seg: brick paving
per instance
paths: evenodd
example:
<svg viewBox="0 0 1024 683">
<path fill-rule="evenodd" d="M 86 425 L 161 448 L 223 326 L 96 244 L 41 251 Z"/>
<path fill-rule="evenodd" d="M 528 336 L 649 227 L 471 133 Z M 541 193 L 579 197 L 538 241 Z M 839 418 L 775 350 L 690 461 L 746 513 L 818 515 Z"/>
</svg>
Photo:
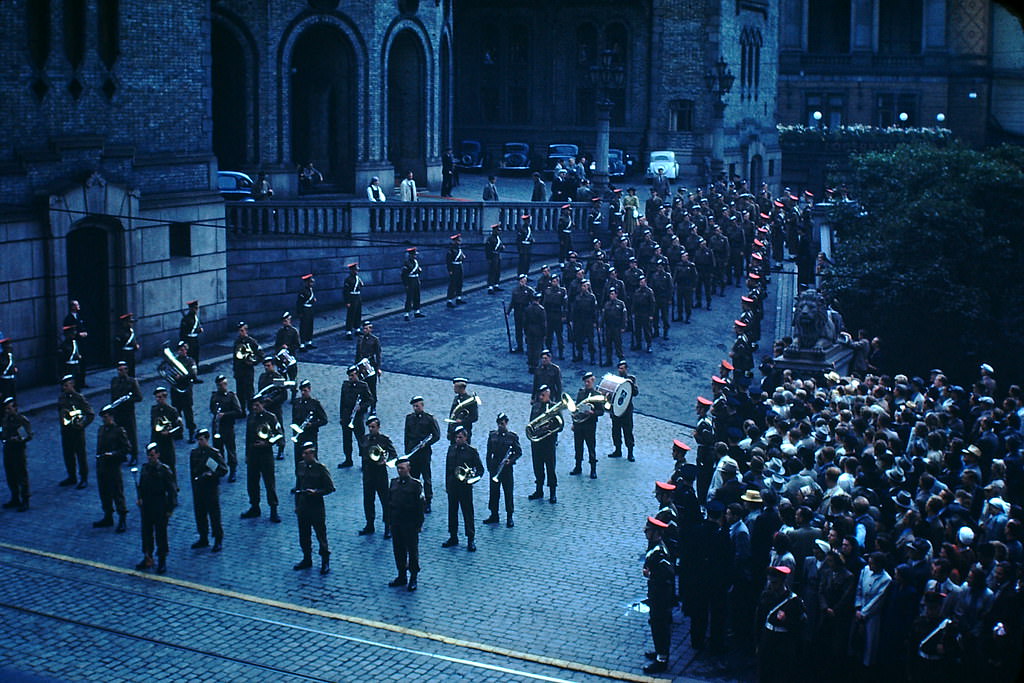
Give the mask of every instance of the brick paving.
<svg viewBox="0 0 1024 683">
<path fill-rule="evenodd" d="M 525 500 L 533 485 L 528 450 L 516 471 L 516 528 L 482 526 L 488 492 L 483 481 L 475 487 L 478 553 L 439 547 L 446 535 L 442 453 L 434 452 L 435 500 L 421 539 L 422 571 L 419 591 L 412 594 L 385 587 L 394 574 L 391 544 L 380 535 L 357 537 L 363 522 L 359 468 L 336 470 L 341 454 L 336 395 L 353 345 L 328 328 L 341 319 L 337 311 L 318 322 L 320 348 L 301 357 L 300 378 L 310 378 L 333 423 L 321 432 L 321 457 L 330 467 L 339 491 L 327 499 L 333 573 L 328 577 L 290 570 L 299 555 L 294 514 L 283 493 L 290 488 L 291 445 L 277 467 L 283 525 L 259 520 L 238 520 L 246 505 L 243 465 L 238 483 L 222 485 L 226 550 L 218 555 L 188 549 L 195 536 L 190 493 L 185 486 L 170 528 L 169 577 L 547 657 L 638 674 L 650 645 L 646 616 L 633 608 L 646 592 L 641 566 L 643 517 L 653 510 L 652 483 L 672 469 L 668 445 L 673 437 L 689 438 L 693 401 L 726 354 L 731 320 L 737 314 L 739 290 L 733 288 L 708 311 L 694 311 L 693 325 L 674 324 L 669 340 L 655 340 L 655 352 L 629 358 L 643 392 L 637 400 L 637 463 L 605 459 L 612 447 L 607 417 L 598 428 L 599 479 L 570 477 L 572 441 L 567 429 L 558 447 L 559 504 Z M 508 354 L 498 298 L 478 292 L 461 308 L 426 307 L 428 318 L 407 323 L 398 316 L 382 316 L 376 327 L 384 345 L 386 373 L 379 384 L 382 431 L 399 440 L 410 395 L 424 394 L 429 412 L 444 418 L 452 395 L 449 377 L 466 374 L 483 400 L 474 445 L 481 446 L 498 410 L 510 414 L 511 428 L 521 434 L 530 409 L 524 356 Z M 179 597 L 186 605 L 151 605 L 130 591 L 158 591 L 146 580 L 115 574 L 101 576 L 112 589 L 73 589 L 43 575 L 17 578 L 4 567 L 0 603 L 42 607 L 88 620 L 121 618 L 140 634 L 149 629 L 193 645 L 216 632 L 216 649 L 246 659 L 267 654 L 275 666 L 300 661 L 311 635 L 236 618 L 217 631 L 201 608 L 210 598 L 192 592 Z M 119 672 L 107 680 L 202 679 L 212 658 L 171 649 L 2 608 L 0 667 L 68 680 L 94 680 L 111 661 Z M 56 487 L 63 473 L 54 410 L 50 406 L 31 414 L 37 437 L 29 446 L 33 510 L 0 515 L 0 541 L 129 568 L 140 558 L 138 515 L 130 514 L 127 535 L 92 529 L 89 523 L 100 514 L 94 480 L 84 492 Z M 415 659 L 410 679 L 508 680 L 510 676 L 443 660 L 369 647 L 329 645 L 333 667 L 317 673 L 331 680 L 383 680 Z M 367 640 L 408 643 L 411 649 L 572 680 L 592 680 L 587 675 L 373 629 Z M 685 622 L 675 628 L 671 669 L 678 679 L 727 680 L 751 678 L 748 658 L 707 661 L 690 650 Z M 216 660 L 227 678 L 236 673 L 248 680 L 278 680 L 240 664 Z M 566 391 L 575 392 L 581 370 L 598 368 L 562 362 Z M 57 394 L 53 387 L 26 390 L 22 399 L 43 407 Z M 154 381 L 146 381 L 139 416 L 140 435 L 149 433 L 145 410 Z M 389 313 L 393 300 L 368 303 L 367 313 Z M 197 386 L 197 406 L 204 407 L 213 383 Z M 303 614 L 284 620 L 308 626 L 318 620 Z M 330 628 L 350 634 L 362 629 L 335 621 Z M 62 564 L 40 560 L 40 569 L 63 572 Z M 231 371 L 223 359 L 203 374 Z M 269 341 L 271 330 L 257 330 L 256 338 Z M 180 463 L 190 446 L 178 443 Z M 91 427 L 86 442 L 94 444 L 95 427 Z M 81 642 L 88 644 L 89 656 L 81 656 Z M 137 619 L 133 607 L 152 618 Z"/>
</svg>

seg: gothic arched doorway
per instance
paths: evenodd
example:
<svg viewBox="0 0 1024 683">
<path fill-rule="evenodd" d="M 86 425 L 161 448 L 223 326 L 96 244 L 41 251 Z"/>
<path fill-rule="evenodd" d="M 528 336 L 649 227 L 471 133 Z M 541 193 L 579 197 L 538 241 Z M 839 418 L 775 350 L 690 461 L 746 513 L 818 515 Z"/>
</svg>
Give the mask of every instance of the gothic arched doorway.
<svg viewBox="0 0 1024 683">
<path fill-rule="evenodd" d="M 763 162 L 761 155 L 754 155 L 750 160 L 749 166 L 748 183 L 749 192 L 755 192 L 759 190 L 760 186 L 764 179 Z"/>
<path fill-rule="evenodd" d="M 291 62 L 291 161 L 297 166 L 311 161 L 324 175 L 326 183 L 346 192 L 354 191 L 356 151 L 356 68 L 354 52 L 349 39 L 337 28 L 320 23 L 307 29 L 295 41 Z"/>
<path fill-rule="evenodd" d="M 89 367 L 108 367 L 111 360 L 111 330 L 112 306 L 110 287 L 111 260 L 110 235 L 107 229 L 95 223 L 85 222 L 78 227 L 73 228 L 66 239 L 67 288 L 68 300 L 79 300 L 82 317 L 87 326 L 88 336 L 84 341 L 84 354 Z"/>
<path fill-rule="evenodd" d="M 211 33 L 213 146 L 221 170 L 242 170 L 252 159 L 255 151 L 251 142 L 254 138 L 255 113 L 251 111 L 250 72 L 247 56 L 247 49 L 237 35 L 223 21 L 213 20 Z"/>
<path fill-rule="evenodd" d="M 395 169 L 396 178 L 404 178 L 408 171 L 413 171 L 418 182 L 426 184 L 426 66 L 425 57 L 418 37 L 411 30 L 404 30 L 396 36 L 390 48 L 388 63 L 388 156 Z"/>
</svg>

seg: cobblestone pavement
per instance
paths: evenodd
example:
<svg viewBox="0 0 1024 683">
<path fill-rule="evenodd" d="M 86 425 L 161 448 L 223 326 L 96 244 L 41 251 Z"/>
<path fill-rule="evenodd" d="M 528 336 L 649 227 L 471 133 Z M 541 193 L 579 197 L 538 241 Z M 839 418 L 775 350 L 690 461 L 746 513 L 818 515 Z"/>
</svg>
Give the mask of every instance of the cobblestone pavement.
<svg viewBox="0 0 1024 683">
<path fill-rule="evenodd" d="M 611 427 L 604 417 L 598 431 L 599 479 L 570 477 L 572 438 L 566 430 L 558 447 L 559 503 L 526 500 L 533 480 L 528 454 L 516 469 L 516 527 L 484 526 L 487 492 L 485 481 L 475 487 L 478 553 L 439 547 L 446 534 L 442 451 L 434 454 L 436 498 L 422 534 L 420 591 L 411 594 L 385 586 L 395 573 L 391 545 L 380 535 L 357 537 L 363 522 L 359 468 L 335 470 L 342 457 L 337 396 L 354 344 L 335 332 L 318 337 L 319 349 L 302 356 L 300 378 L 310 378 L 333 423 L 321 432 L 321 457 L 330 467 L 339 491 L 327 499 L 333 573 L 327 577 L 290 570 L 299 553 L 291 503 L 282 504 L 283 525 L 261 520 L 239 520 L 246 503 L 243 466 L 238 483 L 222 485 L 226 548 L 219 556 L 187 548 L 196 537 L 187 484 L 170 525 L 169 577 L 199 586 L 177 586 L 131 571 L 114 571 L 8 549 L 15 545 L 125 569 L 141 558 L 138 516 L 130 513 L 127 535 L 90 528 L 100 512 L 94 480 L 84 492 L 57 487 L 63 473 L 54 410 L 32 414 L 37 438 L 29 445 L 32 511 L 0 514 L 0 678 L 8 671 L 64 680 L 209 680 L 208 671 L 222 680 L 390 680 L 523 680 L 598 680 L 598 674 L 638 676 L 651 645 L 645 616 L 636 607 L 646 590 L 641 571 L 643 517 L 653 510 L 652 484 L 671 470 L 668 444 L 673 436 L 689 440 L 689 431 L 672 422 L 690 422 L 695 394 L 708 392 L 708 379 L 724 356 L 740 290 L 732 288 L 710 311 L 695 311 L 692 326 L 674 325 L 669 340 L 656 340 L 655 352 L 630 358 L 643 392 L 637 401 L 637 463 L 608 460 Z M 512 428 L 522 435 L 529 408 L 524 356 L 508 354 L 499 299 L 480 292 L 456 310 L 430 305 L 427 318 L 406 323 L 400 316 L 383 317 L 376 325 L 385 349 L 385 373 L 379 385 L 382 431 L 399 441 L 410 395 L 424 394 L 428 410 L 442 419 L 452 398 L 450 376 L 467 375 L 483 401 L 474 443 L 479 447 L 499 410 L 510 414 Z M 677 613 L 670 672 L 680 679 L 732 680 L 752 677 L 748 657 L 710 661 L 689 649 L 686 622 Z M 291 451 L 277 465 L 279 496 L 291 487 Z M 563 362 L 566 391 L 575 392 L 581 370 L 599 368 Z M 139 413 L 140 438 L 148 432 L 147 406 L 154 381 L 147 381 Z M 213 383 L 197 386 L 197 406 L 205 406 Z M 203 374 L 231 373 L 226 361 Z M 231 598 L 210 591 L 232 590 L 251 597 Z M 91 448 L 97 430 L 91 426 L 86 437 Z M 190 446 L 178 443 L 179 463 Z"/>
</svg>

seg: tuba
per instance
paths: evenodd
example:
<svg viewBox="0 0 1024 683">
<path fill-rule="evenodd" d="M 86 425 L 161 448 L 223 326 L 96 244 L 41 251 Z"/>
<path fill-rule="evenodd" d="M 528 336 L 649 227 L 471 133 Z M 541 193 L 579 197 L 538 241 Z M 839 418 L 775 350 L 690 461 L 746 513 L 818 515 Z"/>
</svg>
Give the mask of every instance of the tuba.
<svg viewBox="0 0 1024 683">
<path fill-rule="evenodd" d="M 574 423 L 582 422 L 588 419 L 593 415 L 595 406 L 600 406 L 606 410 L 611 409 L 611 404 L 604 394 L 599 393 L 588 397 L 578 403 L 576 410 L 571 411 L 572 415 L 572 419 Z"/>
<path fill-rule="evenodd" d="M 481 475 L 477 474 L 476 470 L 469 463 L 463 463 L 455 468 L 454 475 L 457 481 L 471 486 L 481 479 Z"/>
<path fill-rule="evenodd" d="M 449 418 L 445 418 L 445 423 L 453 423 L 458 419 L 460 419 L 466 415 L 466 412 L 472 404 L 482 405 L 482 400 L 476 395 L 474 395 L 469 398 L 455 405 L 452 410 Z"/>
<path fill-rule="evenodd" d="M 564 427 L 564 421 L 559 413 L 563 410 L 567 409 L 574 414 L 577 408 L 575 402 L 567 393 L 563 393 L 560 401 L 552 405 L 526 425 L 525 434 L 531 442 L 539 442 L 548 437 L 561 431 Z"/>
<path fill-rule="evenodd" d="M 260 398 L 270 406 L 276 407 L 284 403 L 287 397 L 288 390 L 296 386 L 296 381 L 279 377 L 275 377 L 270 384 L 265 387 L 255 394 L 253 398 Z"/>
<path fill-rule="evenodd" d="M 174 355 L 170 348 L 164 346 L 162 353 L 164 358 L 158 366 L 157 370 L 158 374 L 168 382 L 175 389 L 179 391 L 185 391 L 191 381 L 190 374 L 188 370 Z"/>
</svg>

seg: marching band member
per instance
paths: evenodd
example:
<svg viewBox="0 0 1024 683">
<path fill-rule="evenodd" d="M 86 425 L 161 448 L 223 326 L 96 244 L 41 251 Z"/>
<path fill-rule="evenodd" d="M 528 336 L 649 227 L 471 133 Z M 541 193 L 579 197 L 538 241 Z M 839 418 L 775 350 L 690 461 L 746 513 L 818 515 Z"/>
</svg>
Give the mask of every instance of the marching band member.
<svg viewBox="0 0 1024 683">
<path fill-rule="evenodd" d="M 372 414 L 366 421 L 368 432 L 361 449 L 362 464 L 363 505 L 366 522 L 365 527 L 358 532 L 360 536 L 373 534 L 375 530 L 375 498 L 380 498 L 384 525 L 384 539 L 391 538 L 390 520 L 387 497 L 389 482 L 387 474 L 387 462 L 397 460 L 398 455 L 391 439 L 380 431 L 380 419 Z"/>
<path fill-rule="evenodd" d="M 67 476 L 59 485 L 67 487 L 76 483 L 76 463 L 77 465 L 77 489 L 86 489 L 88 476 L 88 466 L 86 457 L 85 430 L 95 418 L 94 411 L 86 399 L 75 390 L 75 377 L 71 374 L 67 374 L 62 377 L 60 384 L 62 392 L 58 399 L 57 408 L 61 426 L 60 432 L 63 455 Z"/>
<path fill-rule="evenodd" d="M 431 512 L 432 488 L 431 461 L 432 452 L 431 445 L 440 440 L 440 431 L 437 421 L 433 415 L 424 411 L 424 397 L 415 395 L 410 401 L 412 412 L 406 415 L 405 421 L 404 438 L 405 453 L 409 456 L 409 464 L 411 476 L 422 481 L 424 496 L 424 513 Z"/>
<path fill-rule="evenodd" d="M 497 429 L 491 431 L 488 438 L 486 456 L 487 471 L 490 477 L 488 507 L 491 515 L 482 522 L 486 524 L 493 524 L 499 521 L 498 508 L 501 491 L 504 490 L 507 529 L 514 527 L 513 515 L 514 507 L 512 492 L 514 483 L 513 466 L 522 453 L 518 435 L 508 430 L 508 416 L 502 412 L 496 417 Z"/>
<path fill-rule="evenodd" d="M 330 572 L 329 559 L 330 553 L 327 535 L 324 497 L 334 492 L 335 488 L 328 468 L 317 460 L 317 448 L 313 442 L 306 442 L 301 445 L 302 461 L 297 468 L 294 492 L 299 531 L 299 541 L 303 556 L 302 560 L 293 566 L 293 570 L 312 568 L 312 532 L 316 533 L 321 559 L 320 575 L 325 575 Z"/>
<path fill-rule="evenodd" d="M 448 499 L 448 527 L 449 537 L 442 545 L 443 549 L 458 546 L 458 532 L 459 510 L 461 509 L 467 541 L 467 551 L 476 552 L 475 537 L 474 508 L 471 477 L 481 478 L 484 470 L 478 451 L 469 445 L 469 430 L 460 423 L 454 430 L 454 438 L 446 457 L 446 491 Z"/>
</svg>

